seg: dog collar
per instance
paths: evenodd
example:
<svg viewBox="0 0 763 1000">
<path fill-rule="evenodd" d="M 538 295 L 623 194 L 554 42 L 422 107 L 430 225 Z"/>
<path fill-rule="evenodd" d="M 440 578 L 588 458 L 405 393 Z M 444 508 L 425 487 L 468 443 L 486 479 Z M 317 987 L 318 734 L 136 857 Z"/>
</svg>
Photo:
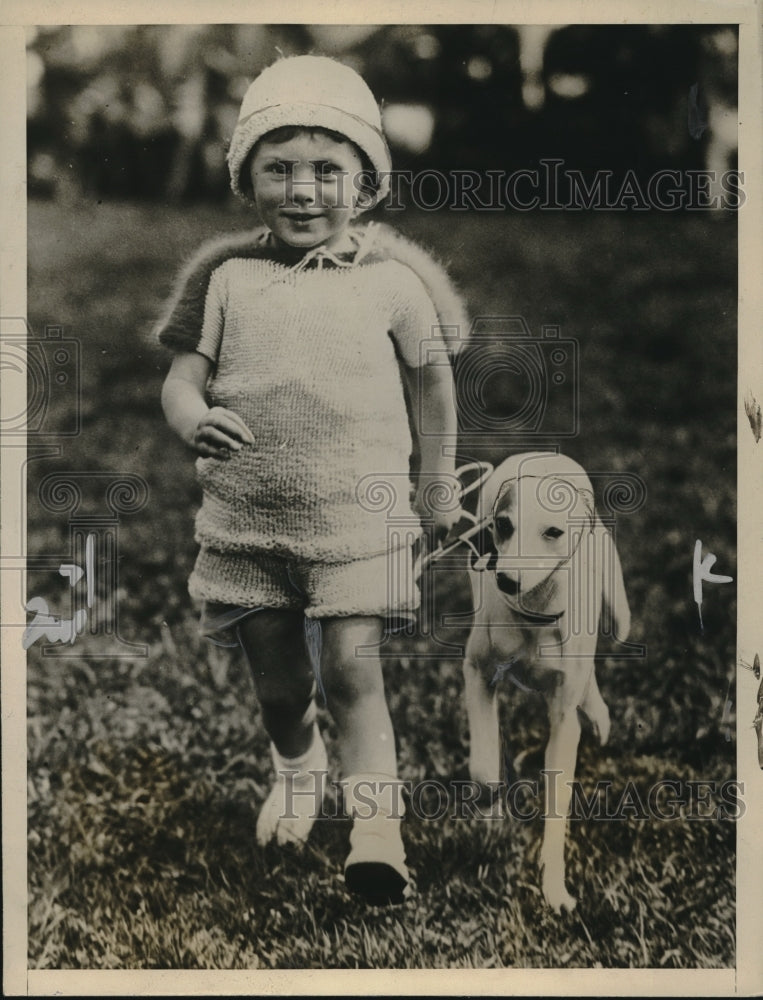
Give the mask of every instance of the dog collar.
<svg viewBox="0 0 763 1000">
<path fill-rule="evenodd" d="M 542 625 L 552 625 L 557 623 L 565 613 L 564 610 L 553 614 L 547 614 L 539 612 L 528 611 L 515 605 L 503 592 L 502 596 L 505 602 L 515 614 L 529 621 L 530 623 Z"/>
</svg>

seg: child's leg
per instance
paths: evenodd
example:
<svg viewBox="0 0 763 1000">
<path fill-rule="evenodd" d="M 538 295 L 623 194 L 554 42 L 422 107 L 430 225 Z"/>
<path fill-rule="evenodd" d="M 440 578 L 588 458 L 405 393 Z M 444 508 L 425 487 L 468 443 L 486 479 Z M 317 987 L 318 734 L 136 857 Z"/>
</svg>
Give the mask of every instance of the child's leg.
<svg viewBox="0 0 763 1000">
<path fill-rule="evenodd" d="M 377 645 L 382 638 L 382 621 L 375 616 L 323 619 L 322 679 L 328 706 L 337 727 L 347 810 L 353 817 L 353 828 L 350 837 L 351 850 L 345 865 L 345 877 L 348 888 L 375 903 L 400 902 L 408 877 L 400 829 L 403 807 L 398 779 L 394 735 L 385 696 L 381 664 L 378 655 L 356 655 L 357 647 Z"/>
<path fill-rule="evenodd" d="M 275 784 L 259 813 L 256 832 L 259 844 L 264 844 L 274 838 L 280 843 L 305 841 L 319 811 L 325 788 L 327 768 L 326 752 L 315 721 L 314 678 L 305 647 L 302 611 L 262 610 L 248 617 L 238 627 L 238 635 L 250 664 L 266 730 L 271 740 L 271 753 L 276 774 Z"/>
<path fill-rule="evenodd" d="M 313 718 L 308 718 L 312 710 L 314 675 L 305 650 L 302 611 L 264 609 L 249 616 L 238 627 L 238 635 L 250 665 L 258 698 L 262 709 L 264 726 L 277 750 L 285 757 L 295 757 L 305 753 L 312 741 Z"/>
<path fill-rule="evenodd" d="M 340 759 L 343 775 L 369 771 L 396 774 L 397 768 L 394 735 L 386 701 L 380 658 L 376 654 L 356 656 L 356 648 L 378 645 L 382 637 L 382 620 L 368 615 L 322 620 L 322 643 L 321 672 L 328 708 L 337 726 Z"/>
</svg>

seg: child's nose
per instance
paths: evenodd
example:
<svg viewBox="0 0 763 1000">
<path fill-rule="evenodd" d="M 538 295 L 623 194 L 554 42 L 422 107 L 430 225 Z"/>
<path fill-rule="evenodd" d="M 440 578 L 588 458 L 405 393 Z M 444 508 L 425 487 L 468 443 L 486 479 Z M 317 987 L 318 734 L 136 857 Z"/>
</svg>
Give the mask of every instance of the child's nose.
<svg viewBox="0 0 763 1000">
<path fill-rule="evenodd" d="M 293 172 L 291 184 L 292 190 L 291 196 L 293 201 L 302 205 L 314 203 L 316 196 L 316 179 L 315 170 L 312 165 L 306 165 L 295 168 Z"/>
</svg>

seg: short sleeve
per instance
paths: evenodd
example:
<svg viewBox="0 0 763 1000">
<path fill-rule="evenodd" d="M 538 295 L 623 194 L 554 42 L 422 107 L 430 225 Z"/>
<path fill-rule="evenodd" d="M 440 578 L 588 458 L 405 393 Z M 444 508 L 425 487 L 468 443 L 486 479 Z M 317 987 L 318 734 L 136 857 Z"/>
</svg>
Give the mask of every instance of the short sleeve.
<svg viewBox="0 0 763 1000">
<path fill-rule="evenodd" d="M 249 233 L 230 235 L 204 243 L 186 263 L 176 278 L 171 295 L 154 329 L 154 335 L 164 347 L 181 352 L 195 351 L 199 344 L 211 278 L 224 263 L 232 258 L 259 259 L 263 254 L 262 240 L 263 230 L 259 229 Z"/>
<path fill-rule="evenodd" d="M 410 267 L 399 263 L 399 280 L 396 280 L 391 332 L 402 360 L 410 367 L 419 367 L 428 362 L 427 355 L 430 348 L 438 353 L 446 349 L 435 307 L 423 283 Z"/>
<path fill-rule="evenodd" d="M 203 323 L 200 338 L 195 350 L 206 357 L 216 365 L 223 333 L 225 309 L 224 283 L 222 269 L 218 269 L 212 275 L 207 290 L 204 307 Z"/>
</svg>

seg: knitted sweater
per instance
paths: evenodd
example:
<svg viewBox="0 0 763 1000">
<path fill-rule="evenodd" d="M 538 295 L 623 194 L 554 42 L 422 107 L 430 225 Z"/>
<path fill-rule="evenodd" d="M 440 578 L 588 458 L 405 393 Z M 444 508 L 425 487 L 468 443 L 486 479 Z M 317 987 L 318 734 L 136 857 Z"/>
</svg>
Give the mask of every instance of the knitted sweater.
<svg viewBox="0 0 763 1000">
<path fill-rule="evenodd" d="M 260 237 L 213 248 L 192 266 L 160 332 L 162 342 L 178 349 L 196 350 L 210 358 L 215 366 L 208 387 L 209 403 L 231 408 L 245 420 L 257 441 L 226 460 L 198 459 L 197 468 L 205 496 L 196 520 L 196 538 L 203 546 L 228 553 L 267 551 L 325 562 L 343 561 L 386 551 L 391 547 L 387 511 L 379 508 L 370 483 L 386 482 L 395 494 L 394 518 L 416 524 L 408 503 L 408 475 L 411 440 L 399 364 L 419 366 L 421 340 L 439 339 L 439 317 L 421 279 L 374 240 L 343 267 L 304 269 L 287 250 L 265 252 Z M 445 280 L 445 318 L 461 321 L 460 301 Z M 204 308 L 199 319 L 200 289 L 204 289 Z M 430 278 L 439 270 L 428 257 Z M 216 585 L 213 596 L 225 599 L 225 593 Z"/>
</svg>

